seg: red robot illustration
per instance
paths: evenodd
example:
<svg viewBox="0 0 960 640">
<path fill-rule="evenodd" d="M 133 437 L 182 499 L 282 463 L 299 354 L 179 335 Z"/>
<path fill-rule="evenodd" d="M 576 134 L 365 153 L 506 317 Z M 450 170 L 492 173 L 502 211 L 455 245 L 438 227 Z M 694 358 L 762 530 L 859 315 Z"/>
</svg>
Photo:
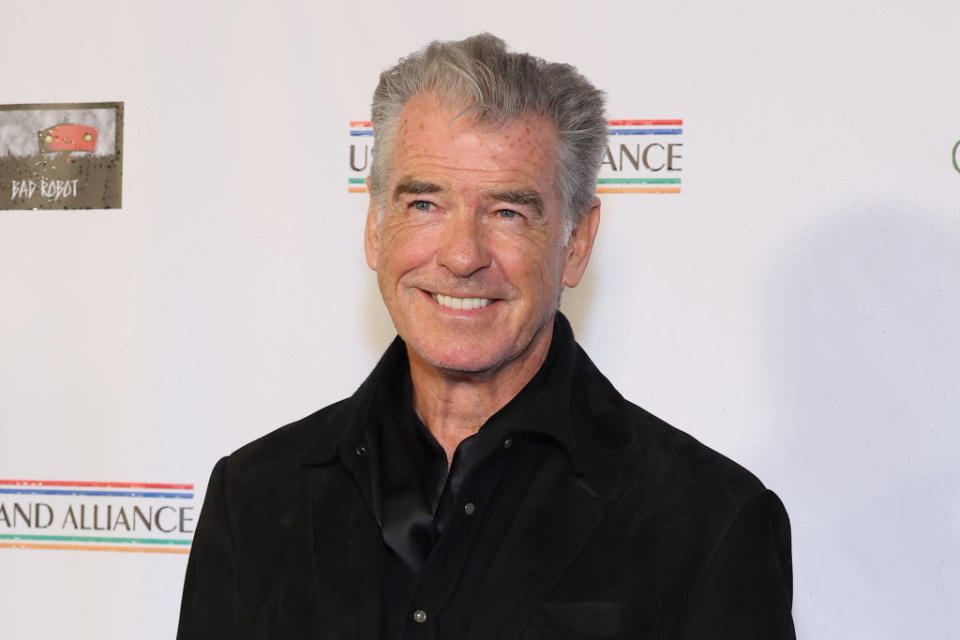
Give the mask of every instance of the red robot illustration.
<svg viewBox="0 0 960 640">
<path fill-rule="evenodd" d="M 65 153 L 67 162 L 71 162 L 71 153 L 76 151 L 85 152 L 93 152 L 96 147 L 98 133 L 96 128 L 85 125 L 64 123 L 38 131 L 38 143 L 40 153 Z"/>
</svg>

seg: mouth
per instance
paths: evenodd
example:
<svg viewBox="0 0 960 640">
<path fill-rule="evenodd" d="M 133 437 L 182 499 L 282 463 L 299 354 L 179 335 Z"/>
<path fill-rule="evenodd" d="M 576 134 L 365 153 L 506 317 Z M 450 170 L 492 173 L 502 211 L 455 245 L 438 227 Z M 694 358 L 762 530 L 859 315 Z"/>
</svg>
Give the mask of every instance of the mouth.
<svg viewBox="0 0 960 640">
<path fill-rule="evenodd" d="M 470 310 L 483 308 L 495 301 L 495 299 L 475 297 L 456 297 L 442 294 L 430 293 L 430 295 L 437 304 L 443 307 L 455 310 Z"/>
</svg>

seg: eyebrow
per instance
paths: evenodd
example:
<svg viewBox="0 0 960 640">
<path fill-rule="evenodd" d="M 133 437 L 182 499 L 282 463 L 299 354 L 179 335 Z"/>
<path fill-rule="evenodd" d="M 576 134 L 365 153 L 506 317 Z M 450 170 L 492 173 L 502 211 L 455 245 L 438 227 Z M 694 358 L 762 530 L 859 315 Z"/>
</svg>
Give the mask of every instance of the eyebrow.
<svg viewBox="0 0 960 640">
<path fill-rule="evenodd" d="M 414 194 L 435 193 L 443 191 L 443 187 L 437 184 L 413 179 L 406 178 L 401 180 L 393 190 L 393 199 L 396 200 L 405 194 Z"/>
<path fill-rule="evenodd" d="M 538 215 L 543 215 L 544 207 L 543 199 L 539 192 L 531 189 L 518 189 L 514 190 L 496 191 L 486 192 L 486 195 L 500 201 L 522 206 L 529 206 L 533 208 Z"/>
<path fill-rule="evenodd" d="M 484 192 L 486 196 L 504 202 L 520 206 L 529 206 L 539 215 L 543 215 L 544 207 L 543 199 L 538 191 L 531 189 L 507 189 L 509 190 L 490 191 Z M 403 178 L 393 190 L 393 201 L 398 200 L 403 194 L 414 194 L 437 193 L 445 190 L 440 184 L 409 178 Z"/>
</svg>

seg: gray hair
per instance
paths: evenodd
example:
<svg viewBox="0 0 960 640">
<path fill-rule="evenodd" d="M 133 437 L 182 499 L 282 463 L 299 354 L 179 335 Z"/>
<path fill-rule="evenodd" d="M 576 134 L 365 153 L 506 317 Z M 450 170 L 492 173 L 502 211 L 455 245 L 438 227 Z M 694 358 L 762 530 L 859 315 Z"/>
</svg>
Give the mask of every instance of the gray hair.
<svg viewBox="0 0 960 640">
<path fill-rule="evenodd" d="M 450 105 L 465 106 L 464 113 L 470 112 L 478 123 L 498 127 L 527 115 L 541 116 L 554 126 L 558 135 L 556 181 L 558 194 L 564 206 L 563 216 L 567 235 L 592 204 L 596 194 L 596 179 L 605 146 L 608 126 L 604 111 L 604 95 L 570 65 L 549 62 L 529 54 L 508 52 L 504 41 L 486 32 L 461 41 L 433 42 L 382 73 L 373 97 L 372 114 L 374 141 L 369 188 L 383 206 L 390 155 L 401 112 L 407 102 L 415 96 L 432 93 Z"/>
</svg>

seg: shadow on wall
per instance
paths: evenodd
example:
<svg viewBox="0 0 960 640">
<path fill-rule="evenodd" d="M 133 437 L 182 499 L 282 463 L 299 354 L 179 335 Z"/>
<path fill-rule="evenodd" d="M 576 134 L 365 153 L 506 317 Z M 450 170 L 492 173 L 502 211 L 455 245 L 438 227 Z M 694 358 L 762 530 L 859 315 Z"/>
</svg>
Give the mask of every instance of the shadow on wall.
<svg viewBox="0 0 960 640">
<path fill-rule="evenodd" d="M 772 399 L 791 459 L 784 461 L 785 498 L 793 524 L 797 626 L 799 636 L 882 638 L 950 636 L 960 621 L 955 606 L 960 600 L 960 232 L 921 212 L 880 208 L 846 214 L 839 223 L 818 229 L 792 246 L 799 248 L 772 282 L 771 361 L 784 397 Z"/>
</svg>

